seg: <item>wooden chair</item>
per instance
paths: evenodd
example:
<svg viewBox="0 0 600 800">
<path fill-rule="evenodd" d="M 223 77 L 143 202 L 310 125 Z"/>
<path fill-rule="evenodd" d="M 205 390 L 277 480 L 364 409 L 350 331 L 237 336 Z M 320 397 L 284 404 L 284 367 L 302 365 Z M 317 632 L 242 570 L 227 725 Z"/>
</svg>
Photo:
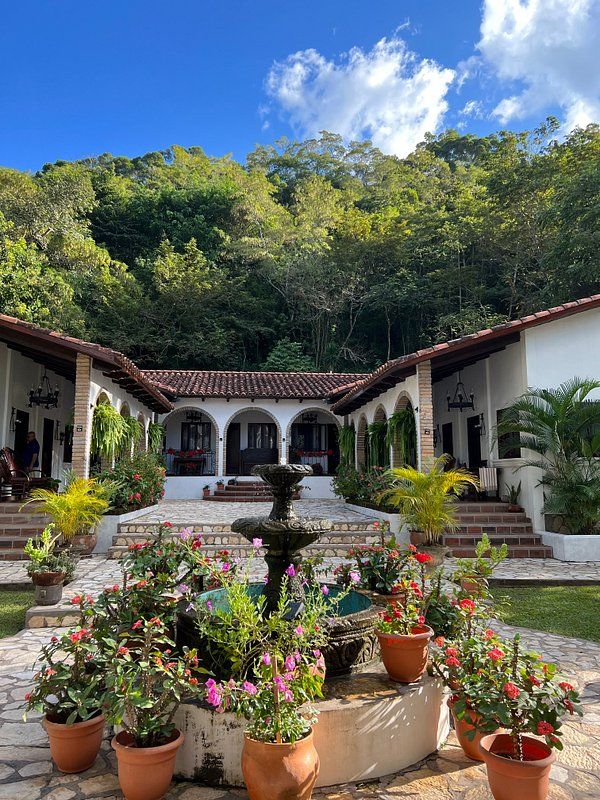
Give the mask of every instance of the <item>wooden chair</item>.
<svg viewBox="0 0 600 800">
<path fill-rule="evenodd" d="M 17 465 L 14 451 L 10 447 L 5 447 L 0 450 L 0 473 L 4 482 L 12 486 L 12 492 L 13 496 L 23 498 L 34 488 L 56 488 L 56 483 L 52 478 L 44 477 L 33 477 L 24 470 L 20 469 Z"/>
</svg>

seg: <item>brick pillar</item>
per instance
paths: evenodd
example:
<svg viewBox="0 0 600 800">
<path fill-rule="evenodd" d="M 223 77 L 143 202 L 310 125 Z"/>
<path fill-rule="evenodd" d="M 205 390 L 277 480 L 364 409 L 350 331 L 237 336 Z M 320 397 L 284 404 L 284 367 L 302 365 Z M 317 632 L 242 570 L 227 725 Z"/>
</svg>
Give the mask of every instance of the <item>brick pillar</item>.
<svg viewBox="0 0 600 800">
<path fill-rule="evenodd" d="M 417 365 L 418 393 L 419 393 L 418 404 L 419 411 L 418 416 L 419 469 L 423 471 L 430 468 L 434 460 L 433 425 L 433 405 L 431 371 L 431 361 L 425 361 Z"/>
<path fill-rule="evenodd" d="M 91 438 L 92 414 L 90 404 L 90 390 L 91 360 L 89 356 L 78 353 L 76 364 L 75 394 L 73 438 L 72 463 L 72 469 L 78 477 L 89 477 L 90 446 Z"/>
</svg>

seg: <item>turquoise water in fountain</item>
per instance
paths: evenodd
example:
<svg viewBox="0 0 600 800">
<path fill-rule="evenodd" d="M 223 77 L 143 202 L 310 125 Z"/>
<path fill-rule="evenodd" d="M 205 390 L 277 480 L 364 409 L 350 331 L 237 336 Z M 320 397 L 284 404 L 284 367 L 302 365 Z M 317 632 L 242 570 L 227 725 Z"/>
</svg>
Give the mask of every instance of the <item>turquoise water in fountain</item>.
<svg viewBox="0 0 600 800">
<path fill-rule="evenodd" d="M 331 602 L 332 611 L 336 617 L 342 617 L 361 612 L 371 608 L 372 602 L 366 595 L 351 589 L 345 597 L 338 603 L 333 602 L 338 595 L 344 591 L 338 584 L 327 584 L 329 591 L 327 600 Z M 226 589 L 218 588 L 201 593 L 198 598 L 203 601 L 211 601 L 214 610 L 229 611 Z M 248 587 L 248 593 L 252 599 L 258 600 L 264 588 L 264 583 L 251 583 Z"/>
</svg>

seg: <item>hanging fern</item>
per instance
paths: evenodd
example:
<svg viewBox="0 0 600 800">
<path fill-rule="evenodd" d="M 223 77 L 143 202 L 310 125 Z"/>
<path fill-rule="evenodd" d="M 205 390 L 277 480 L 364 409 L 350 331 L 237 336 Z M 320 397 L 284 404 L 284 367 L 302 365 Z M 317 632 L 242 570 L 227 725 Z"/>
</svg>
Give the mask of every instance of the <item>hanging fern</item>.
<svg viewBox="0 0 600 800">
<path fill-rule="evenodd" d="M 354 426 L 345 425 L 338 430 L 338 439 L 341 463 L 346 466 L 350 466 L 354 464 L 355 444 L 356 438 Z"/>
<path fill-rule="evenodd" d="M 144 432 L 143 426 L 135 417 L 123 417 L 125 425 L 123 440 L 121 445 L 120 452 L 129 457 L 133 448 L 139 443 L 143 436 Z"/>
<path fill-rule="evenodd" d="M 411 407 L 407 407 L 393 414 L 388 420 L 385 440 L 387 448 L 391 448 L 396 456 L 395 460 L 401 465 L 407 464 L 413 466 L 416 454 L 416 427 L 414 414 Z"/>
<path fill-rule="evenodd" d="M 127 425 L 125 420 L 114 407 L 105 402 L 95 407 L 93 415 L 91 438 L 91 453 L 107 459 L 112 459 L 123 447 L 127 434 Z"/>
<path fill-rule="evenodd" d="M 161 452 L 163 445 L 163 441 L 165 434 L 165 430 L 164 426 L 158 423 L 150 422 L 148 429 L 148 450 L 153 453 L 157 453 Z"/>
<path fill-rule="evenodd" d="M 386 443 L 387 420 L 386 420 L 371 423 L 368 427 L 369 449 L 369 466 L 389 467 L 389 449 Z"/>
</svg>

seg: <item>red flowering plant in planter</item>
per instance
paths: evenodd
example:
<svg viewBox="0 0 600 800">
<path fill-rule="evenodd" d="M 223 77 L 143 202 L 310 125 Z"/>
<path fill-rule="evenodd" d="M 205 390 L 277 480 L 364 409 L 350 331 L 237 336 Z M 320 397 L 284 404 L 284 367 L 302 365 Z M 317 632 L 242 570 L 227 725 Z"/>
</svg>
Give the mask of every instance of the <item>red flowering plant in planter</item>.
<svg viewBox="0 0 600 800">
<path fill-rule="evenodd" d="M 349 557 L 353 559 L 356 570 L 360 576 L 360 584 L 363 588 L 385 595 L 390 595 L 394 593 L 394 588 L 400 584 L 403 577 L 407 579 L 410 568 L 414 566 L 413 556 L 416 548 L 403 549 L 398 545 L 393 537 L 386 542 L 385 535 L 389 529 L 389 523 L 374 523 L 381 532 L 382 538 L 381 544 L 375 545 L 368 545 L 352 548 L 349 552 Z"/>
<path fill-rule="evenodd" d="M 168 635 L 164 622 L 158 616 L 148 620 L 141 618 L 133 622 L 124 643 L 121 639 L 113 640 L 107 672 L 106 714 L 111 723 L 121 727 L 111 743 L 117 754 L 119 782 L 126 798 L 162 797 L 166 793 L 171 782 L 176 754 L 184 736 L 175 728 L 174 715 L 183 700 L 199 697 L 202 690 L 196 651 L 184 648 L 182 653 L 174 654 L 175 644 Z"/>
</svg>

